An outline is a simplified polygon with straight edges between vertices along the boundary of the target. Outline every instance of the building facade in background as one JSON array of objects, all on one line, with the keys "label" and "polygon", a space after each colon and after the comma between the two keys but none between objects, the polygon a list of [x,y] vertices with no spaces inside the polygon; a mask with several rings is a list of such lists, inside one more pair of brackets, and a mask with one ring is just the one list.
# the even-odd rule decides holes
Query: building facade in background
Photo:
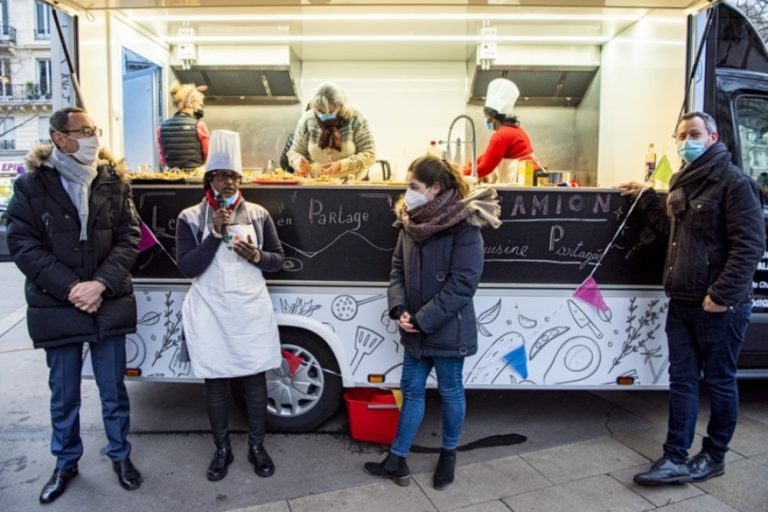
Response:
[{"label": "building facade in background", "polygon": [[[33,0],[0,0],[0,179],[15,176],[18,167],[22,165],[25,154],[38,143],[51,141],[48,129],[49,119],[52,112],[51,36],[54,31],[49,5]],[[6,201],[4,183],[0,181],[0,204]]]}]

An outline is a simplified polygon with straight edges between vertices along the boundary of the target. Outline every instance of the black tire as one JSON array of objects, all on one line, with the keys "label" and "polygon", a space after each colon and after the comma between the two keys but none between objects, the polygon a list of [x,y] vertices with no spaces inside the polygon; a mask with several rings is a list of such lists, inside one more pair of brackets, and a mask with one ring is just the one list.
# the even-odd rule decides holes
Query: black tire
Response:
[{"label": "black tire", "polygon": [[[309,332],[293,328],[280,329],[282,348],[302,358],[302,367],[291,377],[285,360],[280,368],[267,372],[268,401],[267,428],[269,432],[300,433],[313,431],[333,415],[339,407],[343,388],[338,364],[331,350],[321,339]],[[246,408],[241,385],[236,381],[231,381],[230,390],[235,404],[243,416],[247,417]],[[299,386],[306,387],[309,400],[299,402],[298,407],[306,407],[305,411],[295,412],[287,399],[293,397]],[[323,382],[321,386],[306,385],[305,377]]]}]

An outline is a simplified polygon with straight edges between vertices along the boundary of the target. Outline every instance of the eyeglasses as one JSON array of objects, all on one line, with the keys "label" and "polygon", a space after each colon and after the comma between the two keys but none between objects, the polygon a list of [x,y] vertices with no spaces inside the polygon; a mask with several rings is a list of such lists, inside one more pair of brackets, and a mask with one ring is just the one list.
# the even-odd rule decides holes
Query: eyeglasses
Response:
[{"label": "eyeglasses", "polygon": [[240,183],[241,179],[240,175],[236,173],[226,172],[215,172],[213,175],[213,180],[219,181],[221,182],[232,181],[236,183]]},{"label": "eyeglasses", "polygon": [[103,132],[103,130],[97,127],[81,126],[80,128],[71,130],[61,130],[61,132],[66,134],[73,133],[80,133],[86,137],[90,137],[94,135],[101,137]]}]

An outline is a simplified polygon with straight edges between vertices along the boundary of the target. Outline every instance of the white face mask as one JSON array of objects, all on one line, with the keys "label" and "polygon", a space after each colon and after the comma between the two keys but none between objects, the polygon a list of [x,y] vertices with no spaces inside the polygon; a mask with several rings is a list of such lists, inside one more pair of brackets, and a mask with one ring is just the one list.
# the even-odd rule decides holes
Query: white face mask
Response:
[{"label": "white face mask", "polygon": [[428,203],[429,201],[426,195],[422,193],[412,189],[407,189],[404,198],[408,210],[412,210]]},{"label": "white face mask", "polygon": [[86,165],[90,165],[97,159],[99,144],[99,139],[97,135],[94,135],[90,137],[80,139],[76,139],[79,145],[79,147],[77,151],[68,155],[82,164]]}]

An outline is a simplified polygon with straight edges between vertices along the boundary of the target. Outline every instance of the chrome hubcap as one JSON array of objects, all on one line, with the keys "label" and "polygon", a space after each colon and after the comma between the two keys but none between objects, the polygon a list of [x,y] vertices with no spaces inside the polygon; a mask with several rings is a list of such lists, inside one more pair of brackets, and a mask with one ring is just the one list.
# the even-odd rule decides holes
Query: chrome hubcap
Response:
[{"label": "chrome hubcap", "polygon": [[324,388],[324,376],[321,365],[312,353],[301,347],[289,344],[283,344],[282,349],[301,359],[301,364],[291,377],[287,360],[283,358],[280,367],[266,373],[268,396],[267,410],[271,414],[283,417],[295,417],[305,414],[315,406],[321,398]]}]

